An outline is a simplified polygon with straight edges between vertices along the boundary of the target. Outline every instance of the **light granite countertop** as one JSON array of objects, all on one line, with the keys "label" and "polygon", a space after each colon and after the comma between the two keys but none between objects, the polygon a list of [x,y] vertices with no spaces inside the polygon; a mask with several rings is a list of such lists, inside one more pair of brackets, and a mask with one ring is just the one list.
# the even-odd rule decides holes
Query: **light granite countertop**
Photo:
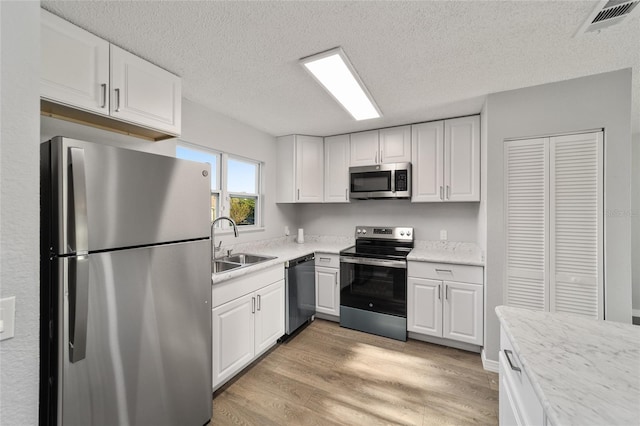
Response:
[{"label": "light granite countertop", "polygon": [[[225,246],[223,250],[232,249],[234,253],[247,253],[277,257],[274,259],[250,266],[234,269],[229,271],[212,274],[212,284],[214,284],[261,270],[314,252],[337,254],[341,251],[355,244],[354,237],[307,235],[304,244],[296,244],[294,236],[283,237],[247,243]],[[416,241],[415,246],[408,256],[406,260],[444,263],[448,263],[483,266],[484,262],[482,252],[476,244],[471,243],[444,241]]]},{"label": "light granite countertop", "polygon": [[572,425],[640,425],[640,327],[611,321],[599,321],[568,314],[541,312],[512,307],[498,306],[496,311],[501,324],[519,357],[523,368],[529,378],[550,422],[555,426]]},{"label": "light granite countertop", "polygon": [[323,252],[321,253],[339,254],[339,252],[355,244],[353,237],[325,236],[306,236],[304,244],[299,244],[295,242],[293,236],[240,244],[223,248],[226,249],[233,249],[233,253],[248,253],[269,256],[274,256],[277,258],[247,267],[244,267],[224,272],[212,274],[212,284],[214,284],[261,270],[309,254]]},{"label": "light granite countertop", "polygon": [[430,262],[459,264],[475,266],[484,266],[484,259],[483,252],[477,244],[464,242],[442,241],[416,241],[413,249],[408,256],[406,260],[413,261],[419,261]]}]

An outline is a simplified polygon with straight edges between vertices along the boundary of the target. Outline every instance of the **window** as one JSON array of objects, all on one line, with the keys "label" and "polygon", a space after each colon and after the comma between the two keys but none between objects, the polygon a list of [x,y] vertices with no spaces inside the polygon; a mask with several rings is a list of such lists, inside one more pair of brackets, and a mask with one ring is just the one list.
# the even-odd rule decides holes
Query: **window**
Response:
[{"label": "window", "polygon": [[[261,227],[260,206],[260,191],[261,163],[257,161],[239,157],[180,142],[176,150],[176,157],[196,161],[209,163],[211,167],[211,220],[221,216],[230,216],[239,226],[252,227]],[[224,221],[217,225],[223,228],[228,228],[228,224]]]}]

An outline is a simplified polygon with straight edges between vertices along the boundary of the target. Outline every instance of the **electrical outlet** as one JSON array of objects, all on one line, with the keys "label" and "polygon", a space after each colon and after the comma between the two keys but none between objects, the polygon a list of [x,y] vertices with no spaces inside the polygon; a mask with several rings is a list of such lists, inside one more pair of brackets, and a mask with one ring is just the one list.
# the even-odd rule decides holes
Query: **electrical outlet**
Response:
[{"label": "electrical outlet", "polygon": [[15,329],[15,296],[0,299],[0,340],[5,340],[14,337]]},{"label": "electrical outlet", "polygon": [[440,230],[440,240],[446,240],[448,239],[447,234],[447,230],[443,229],[444,230]]}]

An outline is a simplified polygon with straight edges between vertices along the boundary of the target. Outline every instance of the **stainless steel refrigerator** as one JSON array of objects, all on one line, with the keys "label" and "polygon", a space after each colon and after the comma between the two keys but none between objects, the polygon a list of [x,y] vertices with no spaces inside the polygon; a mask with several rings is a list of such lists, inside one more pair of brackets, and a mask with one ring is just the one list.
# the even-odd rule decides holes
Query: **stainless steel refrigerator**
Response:
[{"label": "stainless steel refrigerator", "polygon": [[210,421],[212,409],[210,221],[210,170],[208,165],[174,158],[59,137],[41,145],[41,355],[40,424],[72,425],[203,425]]}]

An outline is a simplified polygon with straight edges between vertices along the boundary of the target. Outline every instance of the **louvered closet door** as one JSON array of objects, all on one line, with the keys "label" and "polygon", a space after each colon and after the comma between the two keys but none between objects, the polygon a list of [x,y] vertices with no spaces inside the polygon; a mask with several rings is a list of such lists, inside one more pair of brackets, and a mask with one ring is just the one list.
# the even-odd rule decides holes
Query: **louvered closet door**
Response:
[{"label": "louvered closet door", "polygon": [[580,314],[599,319],[603,319],[603,279],[602,275],[603,251],[602,243],[603,239],[603,184],[602,167],[603,137],[602,132],[554,137],[550,138],[550,275],[551,311]]},{"label": "louvered closet door", "polygon": [[545,261],[547,257],[548,209],[548,138],[506,141],[504,154],[505,168],[505,189],[506,257],[505,300],[506,305],[542,310],[549,310],[549,298],[547,288],[547,265]]}]

